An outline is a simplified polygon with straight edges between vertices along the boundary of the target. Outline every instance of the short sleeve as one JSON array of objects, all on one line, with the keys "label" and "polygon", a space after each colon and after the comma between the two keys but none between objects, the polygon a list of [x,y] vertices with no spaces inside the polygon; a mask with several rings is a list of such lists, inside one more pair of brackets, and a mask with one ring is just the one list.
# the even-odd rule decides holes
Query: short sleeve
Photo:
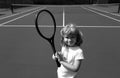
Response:
[{"label": "short sleeve", "polygon": [[62,53],[64,53],[65,49],[64,45],[63,47],[62,45],[61,52]]},{"label": "short sleeve", "polygon": [[75,60],[80,60],[84,59],[84,55],[82,50],[78,50],[76,53],[75,58]]}]

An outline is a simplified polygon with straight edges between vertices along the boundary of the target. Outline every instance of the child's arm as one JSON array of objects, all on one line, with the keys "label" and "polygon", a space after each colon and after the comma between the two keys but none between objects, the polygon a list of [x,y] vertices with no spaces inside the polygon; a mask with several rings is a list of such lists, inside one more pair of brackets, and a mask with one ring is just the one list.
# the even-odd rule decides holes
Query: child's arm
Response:
[{"label": "child's arm", "polygon": [[75,60],[74,64],[72,64],[72,65],[67,62],[63,59],[62,55],[58,54],[58,59],[61,64],[66,68],[71,71],[76,72],[79,70],[82,60],[78,59],[80,60]]},{"label": "child's arm", "polygon": [[73,63],[75,64],[72,64],[72,65],[64,61],[60,61],[60,62],[63,66],[69,70],[74,71],[72,72],[77,72],[79,69],[81,65],[82,60],[77,60]]}]

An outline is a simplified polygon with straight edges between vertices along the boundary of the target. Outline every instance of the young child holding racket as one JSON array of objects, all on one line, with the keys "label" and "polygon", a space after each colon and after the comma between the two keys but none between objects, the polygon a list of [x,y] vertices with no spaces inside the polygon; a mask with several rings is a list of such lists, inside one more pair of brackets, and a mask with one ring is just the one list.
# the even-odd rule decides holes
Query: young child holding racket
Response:
[{"label": "young child holding racket", "polygon": [[61,41],[62,49],[61,47],[61,52],[56,52],[56,54],[51,57],[55,60],[58,59],[59,63],[60,61],[61,66],[59,68],[58,66],[57,72],[58,78],[75,78],[80,67],[81,63],[84,58],[83,52],[81,48],[80,47],[83,42],[82,37],[83,34],[74,26],[76,25],[70,24],[66,25],[66,26],[62,28],[60,32],[62,37]]}]

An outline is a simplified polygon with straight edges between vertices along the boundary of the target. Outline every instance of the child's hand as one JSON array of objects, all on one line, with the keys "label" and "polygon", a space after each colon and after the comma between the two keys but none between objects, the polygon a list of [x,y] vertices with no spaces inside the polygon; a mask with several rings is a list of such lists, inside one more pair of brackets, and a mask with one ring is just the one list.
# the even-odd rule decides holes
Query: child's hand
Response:
[{"label": "child's hand", "polygon": [[61,52],[56,52],[57,53],[53,54],[52,58],[55,60],[59,58],[58,56],[59,55],[57,54]]},{"label": "child's hand", "polygon": [[53,54],[52,57],[53,60],[56,60],[57,59],[57,55],[55,54]]},{"label": "child's hand", "polygon": [[59,59],[57,60],[59,61],[64,61],[63,58],[63,54],[62,56],[61,52],[55,52],[57,53],[53,54],[52,58],[55,60]]},{"label": "child's hand", "polygon": [[58,60],[59,61],[63,61],[63,54],[62,56],[61,52],[56,52]]}]

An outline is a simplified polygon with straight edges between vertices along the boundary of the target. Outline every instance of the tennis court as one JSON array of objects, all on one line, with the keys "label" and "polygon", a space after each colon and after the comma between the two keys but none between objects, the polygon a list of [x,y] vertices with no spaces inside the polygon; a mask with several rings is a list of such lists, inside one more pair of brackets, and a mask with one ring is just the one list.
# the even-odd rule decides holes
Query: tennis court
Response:
[{"label": "tennis court", "polygon": [[[72,23],[73,23],[77,25],[79,29],[83,32],[84,36],[84,42],[82,46],[84,53],[85,58],[80,69],[79,73],[77,78],[119,78],[120,76],[119,72],[120,70],[120,56],[119,58],[120,52],[120,47],[119,49],[120,43],[120,34],[119,36],[120,30],[120,18],[119,14],[115,14],[110,12],[107,13],[103,11],[98,11],[99,9],[94,6],[95,10],[94,8],[93,10],[93,6],[87,5],[69,5],[59,6],[61,5],[56,6],[50,5],[40,6],[35,6],[22,8],[20,11],[19,9],[13,14],[10,13],[10,11],[6,12],[4,18],[1,14],[0,23],[0,78],[55,78],[57,77],[56,73],[56,69],[57,67],[55,61],[52,60],[52,55],[53,53],[51,47],[48,42],[39,36],[35,28],[35,21],[36,15],[39,11],[43,9],[47,9],[52,12],[55,17],[57,25],[57,31],[55,37],[55,42],[56,50],[60,50],[60,35],[59,31],[63,25],[63,21],[65,24]],[[65,14],[63,15],[63,9]],[[63,20],[64,17],[64,21]]]}]

